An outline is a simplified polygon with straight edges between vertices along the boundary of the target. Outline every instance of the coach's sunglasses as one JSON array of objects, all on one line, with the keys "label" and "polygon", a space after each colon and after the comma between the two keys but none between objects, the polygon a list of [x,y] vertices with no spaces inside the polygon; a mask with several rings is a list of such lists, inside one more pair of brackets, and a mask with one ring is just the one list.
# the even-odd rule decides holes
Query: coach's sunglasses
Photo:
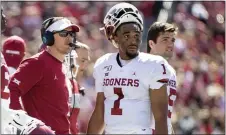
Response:
[{"label": "coach's sunglasses", "polygon": [[75,35],[76,35],[74,31],[70,31],[62,30],[63,31],[58,31],[54,32],[54,34],[56,33],[60,34],[58,35],[62,37],[67,37],[69,34],[71,37],[75,37]]}]

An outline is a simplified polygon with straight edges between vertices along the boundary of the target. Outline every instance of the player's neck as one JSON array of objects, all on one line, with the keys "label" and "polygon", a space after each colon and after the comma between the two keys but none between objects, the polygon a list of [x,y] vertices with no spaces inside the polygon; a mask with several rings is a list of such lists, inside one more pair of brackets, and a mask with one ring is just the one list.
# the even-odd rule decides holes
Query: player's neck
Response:
[{"label": "player's neck", "polygon": [[120,58],[119,56],[119,58],[122,60],[130,60],[132,58],[127,57],[129,56],[124,55],[121,53],[119,53]]},{"label": "player's neck", "polygon": [[47,52],[60,61],[63,62],[64,60],[65,55],[64,55],[60,53],[53,47],[48,47],[47,50]]},{"label": "player's neck", "polygon": [[122,52],[119,52],[119,56],[121,57],[118,57],[122,60],[129,61],[135,58],[137,58],[135,57],[139,55],[137,55],[133,58],[130,57]]}]

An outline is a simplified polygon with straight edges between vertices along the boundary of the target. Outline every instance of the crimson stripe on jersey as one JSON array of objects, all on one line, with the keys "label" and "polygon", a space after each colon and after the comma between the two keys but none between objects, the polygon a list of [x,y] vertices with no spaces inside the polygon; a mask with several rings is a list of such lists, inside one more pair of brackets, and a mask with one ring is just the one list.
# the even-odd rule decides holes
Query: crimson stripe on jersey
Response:
[{"label": "crimson stripe on jersey", "polygon": [[168,83],[169,79],[160,79],[162,80],[158,80],[157,82],[164,83]]}]

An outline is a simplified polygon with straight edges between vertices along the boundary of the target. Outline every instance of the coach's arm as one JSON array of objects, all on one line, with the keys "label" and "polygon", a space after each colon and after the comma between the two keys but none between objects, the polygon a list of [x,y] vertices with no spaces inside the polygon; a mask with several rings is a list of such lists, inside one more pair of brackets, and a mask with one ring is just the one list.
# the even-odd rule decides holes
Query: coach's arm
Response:
[{"label": "coach's arm", "polygon": [[21,104],[20,103],[19,98],[21,97],[31,90],[33,86],[39,82],[43,76],[43,64],[42,62],[37,60],[37,59],[30,58],[21,62],[21,63],[16,71],[11,78],[8,86],[10,93],[10,106],[9,104],[10,109],[17,110],[23,109]]}]

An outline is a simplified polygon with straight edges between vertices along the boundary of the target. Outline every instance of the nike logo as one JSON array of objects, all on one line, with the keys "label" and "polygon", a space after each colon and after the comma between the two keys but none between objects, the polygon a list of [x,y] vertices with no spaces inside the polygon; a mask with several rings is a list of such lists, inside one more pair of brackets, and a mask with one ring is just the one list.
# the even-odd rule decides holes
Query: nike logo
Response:
[{"label": "nike logo", "polygon": [[57,76],[55,74],[54,80],[58,80]]}]

